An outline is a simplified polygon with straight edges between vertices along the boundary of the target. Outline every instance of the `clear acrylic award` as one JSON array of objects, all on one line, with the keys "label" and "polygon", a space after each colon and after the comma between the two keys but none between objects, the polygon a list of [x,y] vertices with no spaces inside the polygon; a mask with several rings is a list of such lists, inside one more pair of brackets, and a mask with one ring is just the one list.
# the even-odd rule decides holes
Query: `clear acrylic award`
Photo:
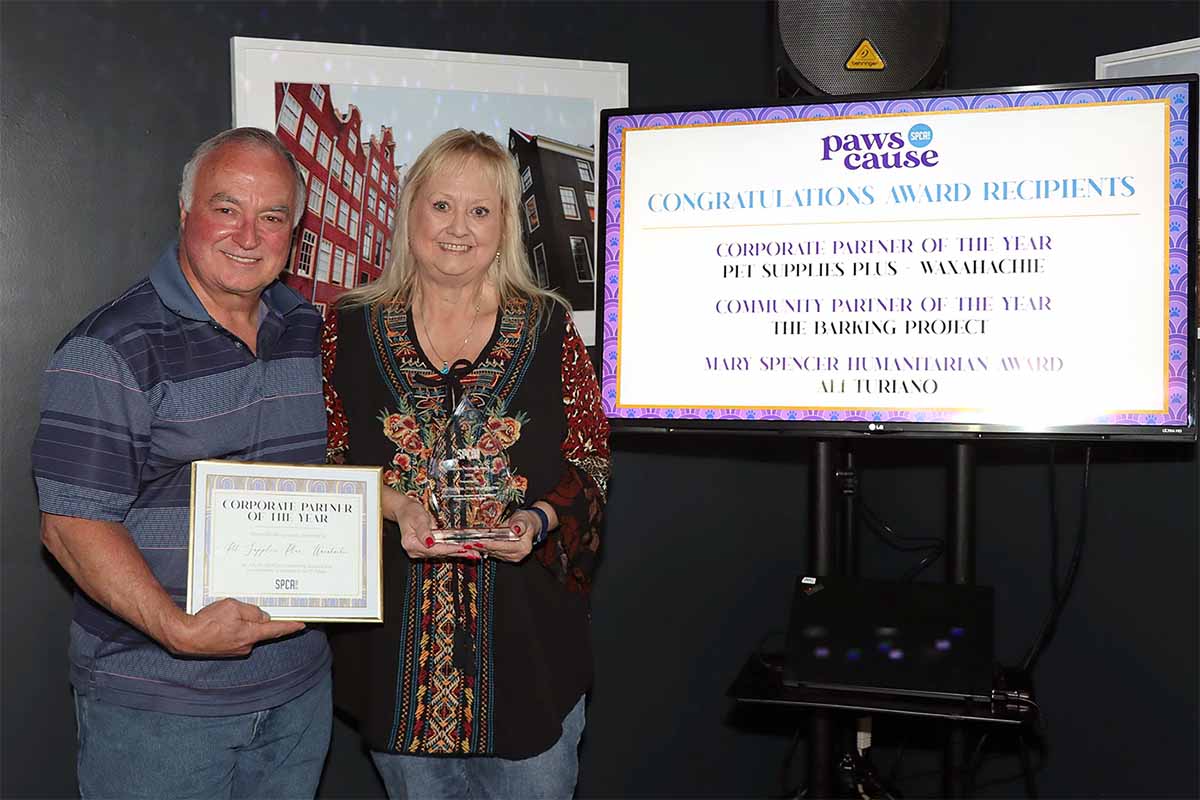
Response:
[{"label": "clear acrylic award", "polygon": [[430,503],[436,526],[432,533],[435,540],[443,542],[511,540],[518,538],[510,528],[500,525],[509,516],[518,498],[513,486],[509,459],[498,441],[487,429],[487,415],[464,395],[434,444],[428,468],[432,489]]}]

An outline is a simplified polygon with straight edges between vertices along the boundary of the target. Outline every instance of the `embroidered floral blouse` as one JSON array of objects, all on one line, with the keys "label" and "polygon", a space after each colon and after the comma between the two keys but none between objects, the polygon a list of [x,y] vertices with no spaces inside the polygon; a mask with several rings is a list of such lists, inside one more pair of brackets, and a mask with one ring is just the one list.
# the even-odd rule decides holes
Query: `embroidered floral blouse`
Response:
[{"label": "embroidered floral blouse", "polygon": [[385,482],[430,507],[432,488],[428,465],[454,409],[465,397],[484,417],[476,445],[501,475],[505,456],[510,470],[500,499],[481,502],[469,512],[473,522],[500,520],[504,505],[526,506],[540,499],[555,507],[560,523],[523,563],[411,560],[401,547],[397,527],[386,522],[383,548],[385,621],[382,625],[333,625],[335,704],[355,717],[371,749],[400,753],[458,755],[487,754],[520,759],[546,751],[561,735],[561,721],[592,682],[588,598],[598,548],[610,463],[607,427],[591,362],[573,325],[561,307],[516,299],[501,308],[491,337],[474,363],[459,361],[444,375],[435,369],[417,341],[407,309],[394,304],[340,310],[327,321],[322,339],[330,461],[385,467]]}]

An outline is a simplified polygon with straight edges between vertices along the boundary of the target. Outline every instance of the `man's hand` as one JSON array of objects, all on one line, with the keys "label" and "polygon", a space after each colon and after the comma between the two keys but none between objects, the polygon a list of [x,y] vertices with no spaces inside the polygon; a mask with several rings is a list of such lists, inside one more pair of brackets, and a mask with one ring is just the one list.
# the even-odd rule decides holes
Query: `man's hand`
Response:
[{"label": "man's hand", "polygon": [[293,634],[305,628],[304,623],[295,621],[272,621],[269,615],[259,607],[230,598],[225,598],[207,606],[194,615],[186,615],[166,633],[164,645],[175,655],[211,657],[246,656],[257,642]]},{"label": "man's hand", "polygon": [[175,654],[210,657],[247,655],[257,642],[291,634],[304,628],[301,622],[274,622],[261,608],[231,599],[223,599],[192,615],[187,614],[175,604],[154,576],[125,528],[120,524],[43,513],[42,518],[42,538],[45,545],[86,594]]}]

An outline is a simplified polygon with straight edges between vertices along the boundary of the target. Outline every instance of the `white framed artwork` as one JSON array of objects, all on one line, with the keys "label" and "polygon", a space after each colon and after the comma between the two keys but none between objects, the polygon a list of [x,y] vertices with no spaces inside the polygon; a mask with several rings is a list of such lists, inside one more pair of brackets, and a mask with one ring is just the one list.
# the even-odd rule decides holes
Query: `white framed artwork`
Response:
[{"label": "white framed artwork", "polygon": [[[537,228],[522,220],[531,266],[537,249],[537,276],[571,300],[577,329],[588,346],[595,342],[596,322],[596,248],[596,152],[600,109],[628,106],[628,68],[626,64],[520,56],[236,37],[231,40],[234,125],[271,129],[296,153],[306,174],[311,199],[301,227],[309,232],[311,247],[298,247],[289,267],[290,281],[315,302],[329,304],[340,291],[376,277],[387,257],[394,220],[394,199],[407,167],[430,140],[447,129],[459,127],[486,132],[511,151],[522,174],[523,202],[538,207]],[[565,203],[562,187],[575,184],[577,198],[591,198],[591,209]],[[582,233],[591,241],[585,264],[577,241]],[[327,257],[327,252],[348,254],[344,260]],[[318,191],[326,197],[325,204],[311,198]]]}]

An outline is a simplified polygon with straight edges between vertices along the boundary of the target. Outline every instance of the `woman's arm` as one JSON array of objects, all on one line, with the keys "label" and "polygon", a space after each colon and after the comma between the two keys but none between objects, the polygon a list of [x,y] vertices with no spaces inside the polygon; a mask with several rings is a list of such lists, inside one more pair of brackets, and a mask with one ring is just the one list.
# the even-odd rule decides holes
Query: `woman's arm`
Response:
[{"label": "woman's arm", "polygon": [[600,391],[587,351],[572,322],[568,317],[563,340],[561,366],[562,400],[568,431],[561,445],[562,473],[558,484],[536,504],[548,511],[551,527],[543,544],[534,550],[534,555],[572,591],[589,591],[599,545],[611,465],[608,421],[602,410]]}]

